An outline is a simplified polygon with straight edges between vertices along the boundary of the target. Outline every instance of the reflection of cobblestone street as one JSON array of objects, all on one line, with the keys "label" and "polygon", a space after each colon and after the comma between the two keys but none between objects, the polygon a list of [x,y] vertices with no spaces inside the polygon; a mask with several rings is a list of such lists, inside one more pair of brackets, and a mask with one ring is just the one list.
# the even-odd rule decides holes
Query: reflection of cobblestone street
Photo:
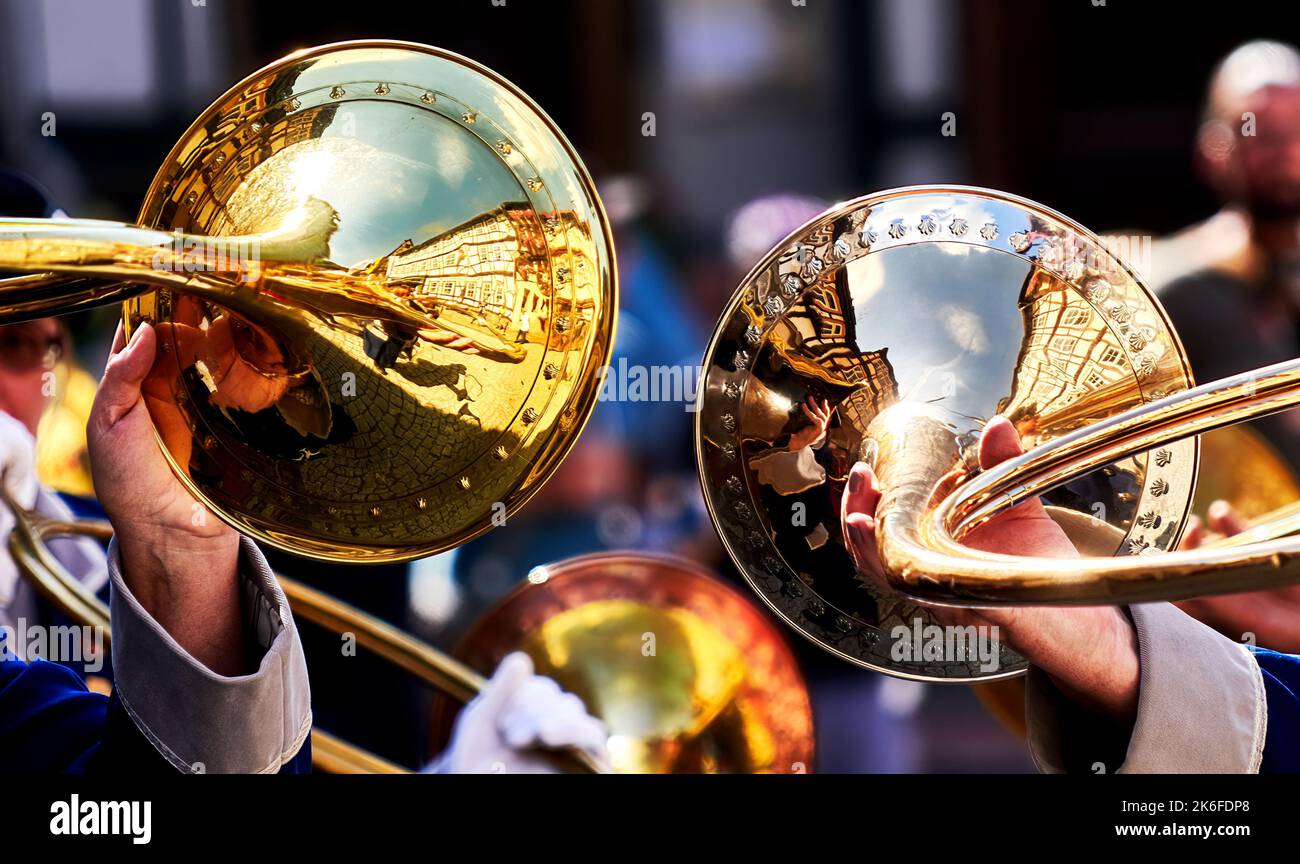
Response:
[{"label": "reflection of cobblestone street", "polygon": [[[323,325],[312,324],[323,337],[308,346],[333,404],[344,410],[357,429],[351,439],[330,445],[323,458],[308,460],[301,465],[305,492],[330,501],[382,501],[417,493],[460,473],[498,442],[537,374],[542,346],[526,345],[527,357],[520,363],[505,363],[420,342],[411,360],[402,359],[392,368],[381,372],[364,354],[360,337],[348,338],[344,349],[332,344]],[[355,396],[344,386],[349,372],[356,374]],[[390,446],[395,436],[402,444],[400,451]],[[501,442],[513,451],[514,441]]]}]

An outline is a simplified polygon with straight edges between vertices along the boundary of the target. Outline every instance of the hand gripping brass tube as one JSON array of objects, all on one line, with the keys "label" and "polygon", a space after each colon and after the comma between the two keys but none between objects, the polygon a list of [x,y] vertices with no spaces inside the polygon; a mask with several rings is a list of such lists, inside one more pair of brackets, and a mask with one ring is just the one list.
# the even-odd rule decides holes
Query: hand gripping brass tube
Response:
[{"label": "hand gripping brass tube", "polygon": [[956,443],[932,411],[903,402],[881,413],[869,429],[877,447],[876,469],[884,488],[879,525],[882,562],[892,586],[905,594],[939,604],[964,606],[1111,604],[1183,599],[1202,595],[1264,589],[1300,581],[1300,538],[1293,537],[1227,548],[1214,548],[1117,558],[1050,559],[1012,556],[974,550],[959,543],[964,534],[1014,505],[1103,465],[1192,435],[1284,410],[1300,403],[1300,360],[1293,360],[1195,387],[1099,421],[980,473],[937,501],[934,494],[942,475],[958,466]]}]

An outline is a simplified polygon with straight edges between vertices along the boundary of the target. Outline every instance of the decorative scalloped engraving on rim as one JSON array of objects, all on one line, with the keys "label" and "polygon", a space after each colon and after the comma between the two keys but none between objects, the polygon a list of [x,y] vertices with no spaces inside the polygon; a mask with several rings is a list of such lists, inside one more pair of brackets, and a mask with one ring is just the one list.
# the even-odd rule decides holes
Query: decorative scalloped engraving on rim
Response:
[{"label": "decorative scalloped engraving on rim", "polygon": [[[1061,243],[1061,236],[1083,241],[1095,258],[1114,260],[1090,235],[1074,234],[1074,225],[1027,201],[967,189],[925,191],[901,190],[851,201],[810,225],[784,249],[767,256],[774,269],[812,248],[828,265],[822,274],[880,250],[920,242],[958,242],[982,245],[1021,257],[1067,281],[1118,333],[1132,373],[1146,367],[1146,379],[1158,368],[1166,379],[1183,354],[1160,334],[1169,330],[1162,314],[1138,288],[1129,270],[1120,266],[1091,275],[1090,259]],[[746,562],[759,560],[743,550],[753,549],[780,557],[771,536],[728,517],[714,520],[739,568],[774,609],[836,653],[857,663],[894,674],[880,662],[880,645],[889,646],[872,627],[858,626],[848,639],[832,621],[814,626],[807,616],[816,609],[807,598],[820,602],[783,562],[777,573],[752,570]],[[1148,554],[1172,547],[1181,531],[1185,510],[1180,502],[1190,500],[1191,478],[1198,452],[1196,441],[1180,441],[1148,454],[1145,484],[1136,503],[1138,515],[1116,554]],[[735,464],[741,455],[735,439],[710,445],[705,437],[699,439],[707,506],[719,516],[710,495],[705,452],[719,453],[722,463]],[[834,244],[844,236],[833,231],[834,223],[849,224],[855,242],[846,254]],[[717,337],[706,361],[705,378],[730,370],[717,363]],[[988,206],[1010,217],[1006,230],[1012,233],[998,244],[1001,218],[989,218]],[[736,416],[728,411],[719,422],[729,437],[736,433]],[[708,388],[697,421],[701,433],[708,427]],[[765,305],[768,328],[799,300],[774,312]],[[1181,369],[1183,384],[1161,388],[1161,396],[1188,386],[1185,364]],[[1138,354],[1153,343],[1159,343],[1160,352],[1139,360]],[[937,681],[935,669],[904,676]],[[906,231],[907,217],[893,211],[912,212],[916,233]],[[1144,399],[1150,399],[1156,387],[1139,383]],[[937,229],[928,234],[920,228],[932,217]],[[1127,301],[1113,311],[1105,308],[1107,300]],[[925,209],[922,199],[931,197],[940,205]],[[716,387],[714,395],[731,395],[730,388]],[[771,270],[756,271],[760,285]],[[737,295],[751,298],[753,289],[742,288]],[[750,371],[736,369],[743,381]],[[981,226],[977,232],[968,231],[972,223]]]}]

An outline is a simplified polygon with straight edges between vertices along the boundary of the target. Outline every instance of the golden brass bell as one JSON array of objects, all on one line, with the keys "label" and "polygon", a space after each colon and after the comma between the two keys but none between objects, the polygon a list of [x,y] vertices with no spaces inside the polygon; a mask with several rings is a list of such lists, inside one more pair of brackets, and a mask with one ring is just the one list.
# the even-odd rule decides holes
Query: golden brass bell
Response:
[{"label": "golden brass bell", "polygon": [[[536,670],[578,697],[610,730],[608,746],[616,773],[802,773],[812,770],[813,722],[808,694],[795,659],[779,630],[759,609],[697,565],[679,558],[637,553],[610,553],[581,556],[534,569],[528,580],[479,619],[462,642],[456,656],[474,668],[491,669],[510,651],[521,650],[532,657]],[[431,738],[436,752],[449,740],[455,706],[442,696],[435,707]]]},{"label": "golden brass bell", "polygon": [[[0,267],[30,274],[0,281],[0,322],[122,301],[127,331],[149,320],[160,335],[160,355],[144,389],[160,440],[181,482],[235,528],[300,555],[364,562],[413,558],[460,544],[514,511],[551,475],[591,412],[611,346],[617,299],[611,232],[589,177],[563,135],[522,92],[486,69],[446,51],[407,43],[356,41],[302,51],[251,75],[210,107],[183,136],[153,181],[136,226],[89,221],[0,220]],[[553,578],[519,592],[476,632],[494,633],[506,615],[524,609],[539,670],[579,693],[616,733],[611,745],[622,770],[809,770],[812,757],[811,710],[799,672],[779,632],[749,603],[687,562],[629,555],[578,559],[547,568]],[[486,685],[475,669],[309,586],[280,577],[298,619],[355,635],[359,644],[463,703]],[[109,609],[65,572],[44,541],[66,532],[108,537],[108,523],[65,523],[18,511],[8,546],[20,570],[59,612],[106,628]],[[405,770],[317,729],[313,733],[313,762],[326,771],[391,773]],[[554,754],[568,769],[598,769],[581,754]]]},{"label": "golden brass bell", "polygon": [[[612,345],[618,293],[611,230],[589,174],[555,124],[515,85],[464,57],[415,43],[367,40],[310,48],[279,60],[236,84],[193,123],[160,167],[134,225],[88,220],[0,219],[0,269],[28,274],[0,280],[0,324],[122,301],[126,331],[150,321],[159,335],[159,355],[143,389],[159,439],[179,480],[223,520],[266,543],[309,557],[360,562],[405,560],[451,548],[503,521],[539,489],[571,447],[594,406]],[[357,633],[358,641],[429,683],[467,700],[485,684],[479,674],[421,642],[308,587],[284,578],[285,592],[300,618]],[[43,541],[63,533],[108,535],[108,523],[64,523],[20,512],[8,546],[20,570],[59,611],[80,622],[107,627],[109,610],[62,569]],[[330,771],[390,771],[397,767],[315,729],[315,761]],[[574,753],[568,767],[595,768]]]},{"label": "golden brass bell", "polygon": [[145,197],[136,226],[85,220],[0,220],[0,268],[30,274],[0,281],[0,323],[124,300],[124,325],[152,322],[160,338],[160,357],[145,387],[150,412],[176,474],[195,496],[239,530],[275,546],[310,557],[365,562],[409,559],[448,549],[498,524],[537,490],[569,450],[594,405],[612,343],[617,295],[611,232],[590,177],[562,133],[526,95],[491,71],[447,51],[410,43],[362,40],[310,49],[283,58],[238,83],[200,116],[168,155]]},{"label": "golden brass bell", "polygon": [[[858,664],[900,676],[935,681],[1005,678],[1023,671],[1024,661],[1002,646],[996,664],[963,657],[934,661],[898,655],[894,633],[931,620],[915,599],[958,605],[1128,603],[1261,588],[1300,581],[1300,539],[1243,545],[1258,535],[1190,552],[1174,552],[1190,508],[1201,433],[1300,404],[1300,360],[1195,387],[1182,347],[1152,291],[1091,232],[1041,205],[996,191],[962,187],[916,187],[872,194],[831,208],[782,240],[745,278],[722,314],[707,354],[697,413],[697,459],[710,514],[732,558],[758,593],[787,621],[833,653]],[[1050,512],[1087,556],[1077,561],[988,554],[960,545],[961,535],[1029,495],[1044,495]],[[892,590],[880,589],[854,570],[841,537],[839,506],[849,468],[862,458],[872,463],[884,491],[876,524],[881,556]],[[976,450],[981,429],[997,413],[1012,420],[1029,450],[1025,455],[980,472]],[[794,448],[792,434],[808,424],[796,406],[810,396],[834,406],[835,418],[817,444]],[[1268,538],[1289,529],[1272,521]]]}]

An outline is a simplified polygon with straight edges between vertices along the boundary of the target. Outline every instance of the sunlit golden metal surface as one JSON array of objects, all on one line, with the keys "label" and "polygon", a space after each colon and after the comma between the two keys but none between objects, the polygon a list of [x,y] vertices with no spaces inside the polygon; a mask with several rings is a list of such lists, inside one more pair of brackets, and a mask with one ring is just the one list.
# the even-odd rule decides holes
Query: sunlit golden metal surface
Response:
[{"label": "sunlit golden metal surface", "polygon": [[[722,316],[708,353],[697,421],[697,455],[710,512],[731,555],[756,590],[791,624],[834,653],[859,664],[913,679],[955,680],[1016,674],[1024,664],[1006,649],[996,671],[981,671],[975,663],[895,660],[890,630],[929,616],[905,597],[874,587],[855,572],[840,535],[839,503],[849,468],[860,458],[880,458],[881,437],[871,424],[898,406],[925,405],[936,420],[945,452],[932,454],[930,483],[951,470],[974,468],[979,431],[994,414],[1009,416],[1030,448],[1128,408],[1185,388],[1192,382],[1186,359],[1158,303],[1095,237],[1057,213],[1013,196],[974,188],[924,187],[880,193],[836,206],[796,231],[763,259],[743,282]],[[1090,532],[1105,555],[1174,548],[1191,497],[1197,450],[1194,439],[1124,458],[1047,494],[1055,513],[1075,513],[1105,529]],[[789,451],[790,434],[808,424],[797,406],[809,395],[829,401],[836,411],[824,445],[803,455]],[[796,480],[772,466],[797,461]]]},{"label": "sunlit golden metal surface", "polygon": [[38,477],[43,484],[57,491],[92,498],[94,492],[86,443],[86,427],[97,387],[95,378],[74,361],[63,360],[52,369],[54,391],[40,422],[36,436]]},{"label": "sunlit golden metal surface", "polygon": [[128,331],[147,320],[156,324],[162,353],[144,389],[160,439],[180,479],[235,528],[291,552],[325,559],[371,561],[405,560],[451,548],[499,523],[538,489],[570,448],[594,405],[611,346],[617,302],[611,232],[591,180],[564,136],[530,99],[501,77],[465,58],[420,44],[372,41],[329,45],[296,53],[251,75],[206,110],[168,155],[146,197],[136,226],[90,221],[0,220],[0,268],[35,274],[0,282],[0,321],[124,299]]},{"label": "sunlit golden metal surface", "polygon": [[[1075,561],[1015,557],[982,552],[959,545],[961,535],[1018,502],[1113,460],[1154,449],[1193,435],[1300,405],[1300,360],[1293,360],[1205,384],[1109,417],[978,474],[935,503],[913,499],[891,524],[882,523],[881,553],[893,584],[915,595],[959,605],[1133,603],[1263,589],[1300,582],[1300,537],[1225,548],[1213,543],[1192,551],[1152,554],[1139,548],[1136,561],[1091,558]],[[920,430],[930,422],[916,412],[902,422]]]},{"label": "sunlit golden metal surface", "polygon": [[1192,508],[1204,520],[1210,504],[1217,500],[1227,501],[1241,517],[1251,521],[1300,499],[1300,480],[1286,461],[1261,434],[1247,426],[1231,426],[1201,435],[1201,461]]},{"label": "sunlit golden metal surface", "polygon": [[[622,773],[662,773],[801,772],[811,770],[813,751],[812,715],[806,689],[792,655],[780,632],[757,608],[695,564],[679,559],[630,552],[584,556],[533,570],[528,582],[506,598],[476,624],[456,654],[475,668],[490,669],[509,652],[522,649],[532,657],[537,670],[583,699],[588,709],[610,727],[609,747],[615,770]],[[452,713],[445,705],[435,710],[434,740],[441,743],[449,735]]]}]

